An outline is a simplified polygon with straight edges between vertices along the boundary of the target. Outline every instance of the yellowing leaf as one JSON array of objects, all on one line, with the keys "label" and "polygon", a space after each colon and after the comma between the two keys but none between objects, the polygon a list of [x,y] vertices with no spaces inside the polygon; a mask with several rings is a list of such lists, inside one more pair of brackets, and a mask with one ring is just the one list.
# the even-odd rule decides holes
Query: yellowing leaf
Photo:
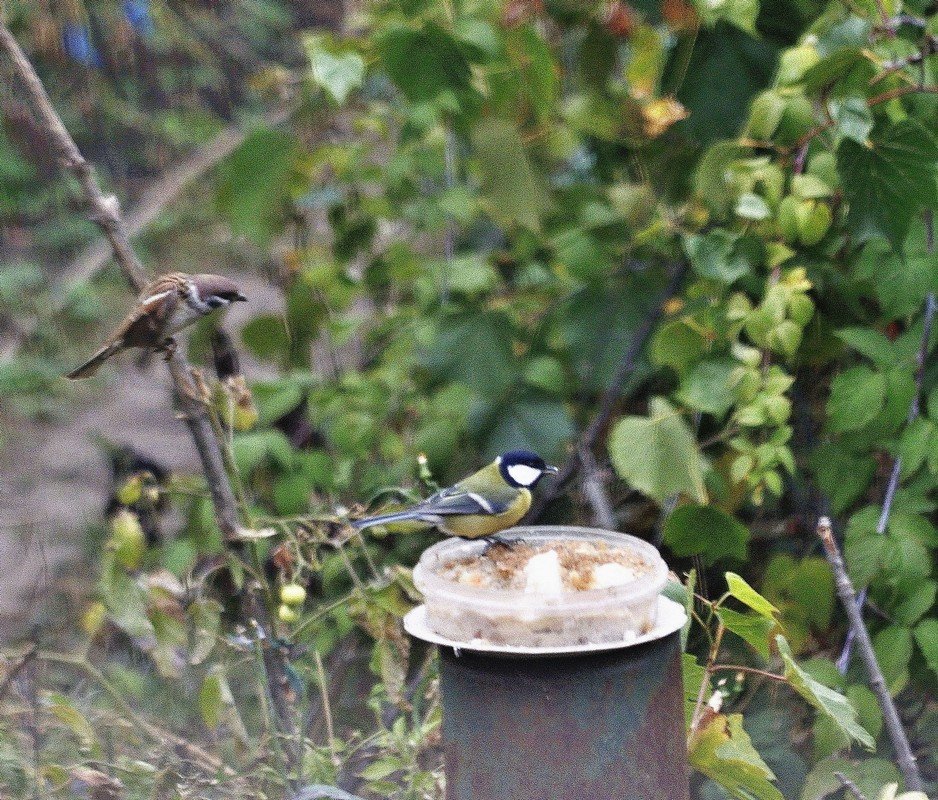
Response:
[{"label": "yellowing leaf", "polygon": [[783,800],[782,793],[770,782],[775,780],[775,775],[758,754],[742,726],[743,718],[741,714],[724,715],[716,714],[699,730],[692,735],[689,744],[689,759],[692,767],[721,785],[732,797],[741,800]]}]

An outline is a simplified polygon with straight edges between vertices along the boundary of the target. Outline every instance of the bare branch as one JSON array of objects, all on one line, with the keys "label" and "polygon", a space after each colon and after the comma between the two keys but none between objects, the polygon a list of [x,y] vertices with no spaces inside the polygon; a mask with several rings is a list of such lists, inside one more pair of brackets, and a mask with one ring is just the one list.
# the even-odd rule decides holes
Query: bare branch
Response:
[{"label": "bare branch", "polygon": [[[18,95],[47,135],[49,144],[62,167],[72,173],[80,185],[82,194],[89,207],[92,220],[99,226],[110,245],[123,274],[132,287],[139,292],[148,281],[148,273],[131,245],[116,197],[105,195],[98,184],[90,164],[85,160],[60,118],[34,69],[12,34],[5,25],[0,25],[0,50],[9,60],[22,90]],[[223,464],[222,455],[188,364],[178,351],[168,361],[182,415],[188,426],[199,455],[211,494],[218,525],[227,539],[236,534],[239,526],[237,504]]]},{"label": "bare branch", "polygon": [[688,266],[682,263],[674,267],[668,284],[633,335],[628,348],[623,355],[616,372],[600,399],[597,411],[593,419],[577,440],[572,453],[561,468],[556,478],[538,495],[526,517],[528,523],[536,521],[551,501],[560,494],[573,475],[580,461],[580,454],[583,450],[592,448],[605,428],[615,408],[627,380],[633,373],[638,359],[660,316],[666,302],[679,291]]},{"label": "bare branch", "polygon": [[863,621],[855,590],[849,578],[841,553],[834,536],[829,517],[820,517],[817,524],[817,533],[824,547],[826,557],[832,569],[838,594],[847,614],[851,630],[855,633],[859,653],[867,672],[871,688],[876,696],[883,714],[883,718],[908,790],[920,792],[923,788],[922,779],[912,750],[875,654],[869,634]]}]

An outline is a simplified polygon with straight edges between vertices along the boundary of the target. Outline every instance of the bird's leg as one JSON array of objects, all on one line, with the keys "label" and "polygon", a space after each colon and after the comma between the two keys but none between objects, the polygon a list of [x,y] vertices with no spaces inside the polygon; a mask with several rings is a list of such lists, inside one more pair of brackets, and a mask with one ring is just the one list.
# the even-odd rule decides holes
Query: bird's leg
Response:
[{"label": "bird's leg", "polygon": [[497,535],[492,535],[481,538],[486,543],[481,555],[486,556],[493,547],[503,547],[508,550],[511,550],[514,545],[518,543],[518,540],[512,541],[506,540],[501,538]]},{"label": "bird's leg", "polygon": [[178,348],[178,344],[174,337],[169,336],[162,340],[158,348],[157,349],[162,352],[165,361],[169,361],[173,356]]}]

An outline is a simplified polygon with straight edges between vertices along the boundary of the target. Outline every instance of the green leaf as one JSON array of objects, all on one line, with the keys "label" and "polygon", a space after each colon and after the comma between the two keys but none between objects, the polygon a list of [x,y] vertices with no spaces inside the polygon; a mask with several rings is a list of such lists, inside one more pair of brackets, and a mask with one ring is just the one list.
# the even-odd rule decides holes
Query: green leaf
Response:
[{"label": "green leaf", "polygon": [[696,658],[693,654],[684,652],[682,656],[682,673],[685,702],[685,710],[686,724],[689,729],[695,711],[703,682],[707,681],[707,686],[703,693],[706,698],[712,693],[706,668],[698,663]]},{"label": "green leaf", "polygon": [[563,457],[565,443],[573,438],[576,432],[573,420],[565,404],[558,400],[540,397],[524,397],[507,405],[499,405],[496,410],[494,426],[486,438],[485,451],[493,457],[508,450],[522,446],[534,450],[550,461]]},{"label": "green leaf", "polygon": [[770,656],[771,634],[777,627],[776,623],[759,614],[751,613],[740,613],[728,608],[721,607],[718,612],[719,618],[728,629],[752,646],[764,659],[768,660]]},{"label": "green leaf", "polygon": [[930,669],[938,676],[938,618],[930,618],[924,620],[917,625],[914,631],[914,636],[919,648],[924,656]]},{"label": "green leaf", "polygon": [[863,145],[873,127],[873,118],[872,113],[863,97],[850,97],[842,100],[830,100],[831,113],[836,125],[836,132],[840,136]]},{"label": "green leaf", "polygon": [[272,361],[283,360],[289,351],[291,341],[284,317],[274,314],[262,314],[253,318],[241,331],[242,340],[247,349],[261,360]]},{"label": "green leaf", "polygon": [[922,221],[917,219],[910,227],[901,255],[883,240],[873,240],[866,244],[855,266],[856,277],[871,281],[884,316],[888,319],[896,319],[908,317],[919,311],[927,294],[938,291],[938,270],[934,270],[934,256],[928,252],[926,233]]},{"label": "green leaf", "polygon": [[883,334],[871,328],[865,327],[852,327],[841,329],[835,332],[836,336],[854,350],[871,359],[877,366],[884,367],[891,366],[895,363],[896,355],[894,346]]},{"label": "green leaf", "polygon": [[785,677],[796,692],[821,713],[829,717],[845,735],[871,750],[875,749],[875,743],[871,736],[859,723],[856,711],[847,698],[813,679],[794,661],[788,642],[779,634],[776,638],[776,644],[785,667]]},{"label": "green leaf", "polygon": [[235,234],[242,235],[264,248],[283,225],[288,198],[289,177],[294,167],[299,150],[298,141],[291,135],[279,129],[258,127],[218,168],[217,208],[224,215]]},{"label": "green leaf", "polygon": [[693,734],[689,746],[689,760],[692,767],[721,785],[732,797],[741,800],[783,800],[783,796],[771,782],[776,779],[771,769],[767,766],[753,746],[750,738],[742,727],[743,719],[741,714],[724,715],[716,714],[709,721],[707,725]]},{"label": "green leaf", "polygon": [[738,574],[728,571],[725,575],[730,595],[769,621],[777,622],[778,609],[754,589]]},{"label": "green leaf", "polygon": [[682,381],[677,396],[682,403],[694,409],[712,414],[719,418],[723,417],[735,402],[736,398],[732,387],[731,376],[738,366],[738,362],[728,359],[702,361],[695,365]]},{"label": "green leaf", "polygon": [[60,693],[52,692],[45,699],[48,710],[78,738],[83,747],[87,748],[98,754],[100,750],[94,728],[85,716],[68,697]]},{"label": "green leaf", "polygon": [[873,639],[874,650],[881,670],[891,693],[895,695],[905,687],[909,679],[908,667],[912,654],[912,633],[910,629],[899,625],[890,625],[877,633]]},{"label": "green leaf", "polygon": [[361,87],[365,73],[365,62],[359,54],[349,51],[336,53],[325,35],[311,34],[304,37],[304,43],[310,66],[310,74],[314,83],[324,89],[338,105],[343,105],[352,91]]},{"label": "green leaf", "polygon": [[886,377],[880,372],[876,372],[864,366],[857,366],[840,373],[833,381],[827,405],[827,427],[834,433],[842,433],[861,428],[873,420],[883,407],[886,397]]},{"label": "green leaf", "polygon": [[664,526],[664,541],[677,556],[702,555],[707,567],[723,558],[746,559],[750,530],[731,515],[713,506],[687,504],[677,507],[667,519]]},{"label": "green leaf", "polygon": [[223,675],[219,668],[213,668],[204,678],[200,688],[198,702],[199,711],[206,726],[211,730],[217,729],[225,707],[223,695],[224,690],[223,683]]},{"label": "green leaf", "polygon": [[482,120],[475,128],[472,138],[473,148],[480,174],[483,195],[487,198],[491,206],[491,212],[496,219],[508,223],[514,223],[539,231],[542,217],[551,207],[551,200],[540,178],[531,165],[520,136],[515,126],[509,120],[493,117]]},{"label": "green leaf", "polygon": [[703,236],[687,236],[684,240],[684,247],[693,268],[701,277],[709,278],[730,284],[750,272],[753,265],[745,248],[737,247],[739,237],[719,227]]},{"label": "green leaf", "polygon": [[[764,38],[756,38],[738,27],[719,21],[716,27],[700,29],[676,97],[691,114],[682,126],[690,137],[703,144],[736,136],[746,120],[749,106],[754,95],[768,86],[775,70],[777,47]],[[734,11],[740,7],[733,3],[728,3]]]},{"label": "green leaf", "polygon": [[832,511],[837,514],[846,510],[862,496],[869,486],[876,472],[877,461],[868,453],[856,454],[835,441],[821,444],[810,457],[810,465],[816,476],[819,486],[831,502]]},{"label": "green leaf", "polygon": [[938,582],[931,580],[922,580],[916,576],[911,579],[912,586],[903,590],[903,595],[898,603],[892,610],[892,617],[900,624],[910,626],[914,624],[932,608],[938,595]]},{"label": "green leaf", "polygon": [[760,221],[771,217],[771,209],[765,200],[757,194],[750,192],[744,192],[739,198],[736,205],[735,212],[741,218],[752,221]]},{"label": "green leaf", "polygon": [[614,466],[618,474],[640,491],[660,502],[675,494],[685,494],[701,503],[706,502],[706,492],[703,482],[703,460],[692,432],[679,412],[663,398],[652,398],[649,404],[650,417],[626,416],[616,424],[609,438],[609,451]]},{"label": "green leaf", "polygon": [[435,101],[441,93],[447,91],[456,95],[470,89],[471,75],[470,65],[455,39],[440,26],[428,22],[423,28],[417,30],[401,25],[391,27],[377,39],[377,47],[384,67],[391,79],[411,102]]},{"label": "green leaf", "polygon": [[512,348],[513,328],[507,316],[499,312],[466,312],[443,317],[431,347],[422,360],[434,379],[441,381],[461,383],[469,387],[478,395],[491,398],[498,398],[517,377],[516,358]]},{"label": "green leaf", "polygon": [[849,206],[847,223],[858,243],[881,236],[890,242],[894,250],[900,251],[912,220],[921,208],[938,205],[935,168],[938,161],[938,141],[930,131],[915,121],[908,119],[903,121],[886,125],[872,133],[872,148],[846,138],[840,145],[837,152],[838,169]]}]

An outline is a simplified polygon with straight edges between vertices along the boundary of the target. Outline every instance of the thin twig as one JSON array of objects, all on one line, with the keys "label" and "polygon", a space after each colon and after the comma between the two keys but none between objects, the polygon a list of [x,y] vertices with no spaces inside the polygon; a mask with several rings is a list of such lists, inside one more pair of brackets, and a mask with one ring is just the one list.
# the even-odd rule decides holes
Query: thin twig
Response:
[{"label": "thin twig", "polygon": [[[76,178],[90,210],[91,219],[97,224],[107,239],[124,276],[138,293],[146,284],[149,276],[130,242],[116,197],[105,195],[98,184],[90,164],[85,160],[54,107],[40,79],[11,32],[5,25],[0,25],[0,51],[5,54],[22,89],[19,95],[45,133],[59,163]],[[174,383],[181,413],[188,426],[200,458],[213,501],[217,523],[227,539],[233,537],[239,528],[237,506],[228,477],[225,472],[220,449],[193,380],[189,365],[178,351],[167,361]]]},{"label": "thin twig", "polygon": [[866,800],[866,798],[855,783],[840,772],[835,772],[834,774],[844,788],[857,800]]},{"label": "thin twig", "polygon": [[686,264],[681,263],[674,267],[667,285],[634,333],[627,349],[619,363],[615,374],[600,399],[596,413],[591,422],[580,435],[571,454],[567,459],[554,480],[538,495],[526,517],[527,522],[535,522],[551,501],[562,492],[580,464],[580,454],[583,450],[592,448],[605,428],[620,398],[624,385],[635,369],[637,361],[661,314],[665,303],[679,291],[687,270]]},{"label": "thin twig", "polygon": [[904,777],[907,789],[911,791],[922,791],[923,784],[916,760],[903,727],[894,702],[876,657],[870,636],[863,621],[855,590],[850,580],[839,548],[833,534],[831,522],[828,517],[820,517],[817,524],[817,533],[824,547],[826,557],[832,569],[838,594],[847,614],[851,630],[855,631],[858,650],[867,672],[871,688],[876,696],[883,714],[884,723],[894,748],[899,767]]},{"label": "thin twig", "polygon": [[747,666],[727,664],[728,665],[715,665],[709,668],[709,672],[723,671],[743,673],[755,675],[778,682],[786,683],[789,681],[783,675],[779,675],[771,672]]}]

